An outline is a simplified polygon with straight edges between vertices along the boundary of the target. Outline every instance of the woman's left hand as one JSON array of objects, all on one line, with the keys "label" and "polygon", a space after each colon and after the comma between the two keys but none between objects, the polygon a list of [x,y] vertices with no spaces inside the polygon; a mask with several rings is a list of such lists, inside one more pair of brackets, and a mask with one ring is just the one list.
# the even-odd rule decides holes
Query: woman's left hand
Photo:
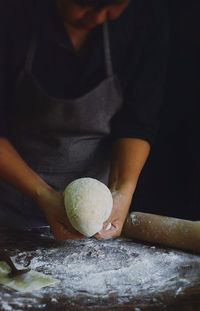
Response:
[{"label": "woman's left hand", "polygon": [[119,236],[120,236],[125,221],[128,213],[131,201],[129,197],[127,195],[123,194],[119,191],[117,191],[112,193],[113,199],[113,207],[112,212],[110,216],[106,222],[105,222],[102,230],[95,235],[95,238],[99,240],[102,239],[106,239],[115,238]]}]

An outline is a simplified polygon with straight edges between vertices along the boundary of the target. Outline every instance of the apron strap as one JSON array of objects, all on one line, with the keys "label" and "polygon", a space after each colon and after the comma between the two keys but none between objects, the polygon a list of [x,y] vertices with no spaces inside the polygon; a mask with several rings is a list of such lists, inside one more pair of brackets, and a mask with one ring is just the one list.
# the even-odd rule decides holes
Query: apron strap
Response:
[{"label": "apron strap", "polygon": [[35,54],[37,45],[37,37],[38,37],[36,33],[36,31],[32,38],[29,47],[26,59],[24,68],[26,72],[28,72],[30,75],[32,71],[32,67]]},{"label": "apron strap", "polygon": [[[113,76],[113,68],[111,55],[110,42],[109,37],[108,24],[106,23],[104,23],[103,28],[103,32],[104,48],[105,58],[106,68],[106,72],[108,77]],[[38,33],[36,30],[32,38],[28,51],[25,63],[25,68],[26,72],[31,73],[32,71],[32,67],[35,54],[37,45]]]},{"label": "apron strap", "polygon": [[109,37],[108,24],[106,23],[105,22],[103,26],[104,42],[105,59],[106,64],[106,68],[107,76],[109,77],[113,76],[113,68],[111,55],[110,42]]},{"label": "apron strap", "polygon": [[32,70],[32,67],[36,50],[37,46],[38,37],[41,30],[41,28],[43,24],[43,15],[45,14],[46,10],[46,2],[44,1],[40,1],[42,2],[36,2],[35,7],[35,13],[34,11],[35,19],[33,35],[30,42],[25,62],[24,69],[25,71],[31,74]]}]

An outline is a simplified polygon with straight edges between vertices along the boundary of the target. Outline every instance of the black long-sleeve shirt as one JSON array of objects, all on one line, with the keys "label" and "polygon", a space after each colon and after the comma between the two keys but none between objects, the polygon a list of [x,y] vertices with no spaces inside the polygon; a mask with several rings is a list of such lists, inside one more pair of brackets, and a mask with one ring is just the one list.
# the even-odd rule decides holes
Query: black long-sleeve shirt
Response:
[{"label": "black long-sleeve shirt", "polygon": [[[42,20],[39,31],[37,48],[33,65],[33,73],[43,88],[50,96],[64,98],[74,98],[82,95],[90,90],[103,80],[106,76],[102,27],[97,27],[91,34],[86,50],[81,54],[76,53],[55,8],[55,0],[0,0],[0,136],[6,136],[13,125],[8,123],[8,115],[12,113],[12,108],[15,103],[14,97],[16,82],[23,65],[38,20]],[[156,0],[131,0],[129,5],[125,12],[116,20],[108,22],[111,51],[114,72],[118,77],[121,84],[124,101],[122,109],[114,118],[112,122],[112,135],[117,138],[128,137],[140,138],[152,143],[158,127],[160,106],[162,99],[168,48],[168,27],[167,12],[164,1]],[[35,15],[36,4],[39,9]]]}]

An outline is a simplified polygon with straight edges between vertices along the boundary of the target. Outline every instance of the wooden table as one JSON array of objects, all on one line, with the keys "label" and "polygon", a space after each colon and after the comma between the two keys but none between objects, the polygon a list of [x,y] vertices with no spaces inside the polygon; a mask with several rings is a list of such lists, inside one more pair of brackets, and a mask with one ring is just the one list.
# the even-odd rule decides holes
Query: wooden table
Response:
[{"label": "wooden table", "polygon": [[0,302],[0,310],[46,310],[50,311],[55,310],[136,310],[200,310],[200,255],[162,248],[149,245],[139,244],[129,240],[98,241],[91,239],[83,241],[67,241],[63,242],[55,241],[48,228],[30,229],[19,231],[0,230],[0,249],[6,249],[14,259],[16,263],[25,264],[29,261],[32,269],[51,275],[61,280],[59,284],[43,289],[38,292],[19,293],[1,285]]}]

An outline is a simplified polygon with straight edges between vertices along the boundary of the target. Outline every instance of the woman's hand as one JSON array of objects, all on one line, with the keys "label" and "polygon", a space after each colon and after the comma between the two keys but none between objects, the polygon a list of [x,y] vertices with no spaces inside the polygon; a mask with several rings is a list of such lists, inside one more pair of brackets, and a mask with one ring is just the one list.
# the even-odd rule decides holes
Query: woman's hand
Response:
[{"label": "woman's hand", "polygon": [[41,208],[45,215],[48,223],[50,225],[52,232],[54,235],[56,239],[61,240],[73,239],[74,240],[82,239],[85,237],[84,236],[75,230],[70,223],[68,219],[64,204],[64,197],[63,193],[55,191],[54,189],[50,188],[44,191],[38,196],[37,201],[38,206]]},{"label": "woman's hand", "polygon": [[[125,221],[131,204],[133,194],[134,194],[139,176],[144,165],[146,161],[150,150],[150,146],[148,142],[141,139],[135,138],[121,138],[113,144],[111,166],[109,182],[109,187],[113,196],[113,207],[111,215],[104,225],[103,229],[95,237],[98,239],[107,239],[115,237],[120,236]],[[112,227],[108,230],[106,230],[110,222]]]},{"label": "woman's hand", "polygon": [[100,239],[107,239],[114,238],[120,236],[125,221],[127,216],[131,201],[129,196],[128,196],[124,194],[119,191],[115,191],[117,192],[112,192],[113,200],[113,207],[112,212],[110,216],[106,222],[104,224],[103,228],[100,232],[95,235],[95,238]]}]

